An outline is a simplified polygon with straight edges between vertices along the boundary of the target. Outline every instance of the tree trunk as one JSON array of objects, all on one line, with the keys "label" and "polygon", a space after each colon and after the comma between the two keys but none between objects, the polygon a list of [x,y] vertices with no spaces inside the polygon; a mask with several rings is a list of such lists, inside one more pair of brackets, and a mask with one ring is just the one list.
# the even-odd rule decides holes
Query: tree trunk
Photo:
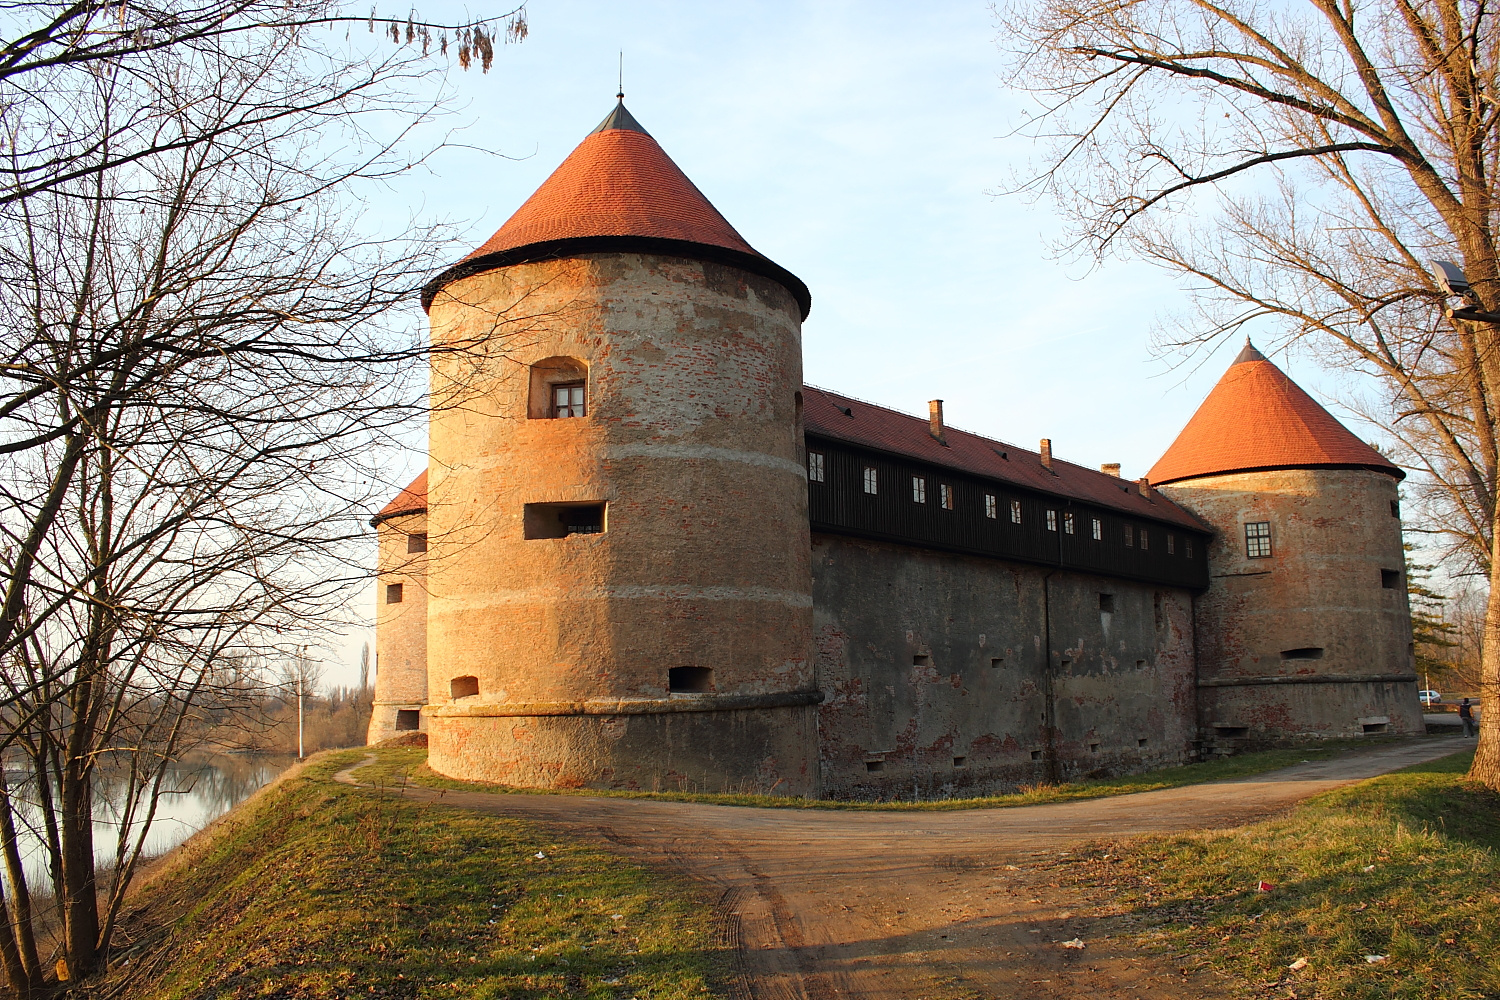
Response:
[{"label": "tree trunk", "polygon": [[61,797],[61,863],[64,887],[63,913],[65,924],[65,945],[70,977],[78,981],[94,973],[97,963],[98,915],[92,822],[91,763],[88,757],[87,731],[94,715],[92,680],[84,680],[77,687],[72,698],[72,732],[63,766]]},{"label": "tree trunk", "polygon": [[[1468,778],[1500,791],[1500,551],[1494,551],[1491,559],[1489,596],[1486,611],[1481,654],[1479,739]],[[1500,546],[1500,532],[1492,532],[1492,546]],[[1500,515],[1496,524],[1500,527]]]},{"label": "tree trunk", "polygon": [[[11,892],[14,906],[15,938],[0,940],[0,948],[6,949],[5,959],[8,976],[10,973],[11,950],[15,950],[15,957],[30,989],[39,990],[43,985],[43,976],[34,934],[29,887],[26,883],[9,791],[4,775],[3,766],[0,766],[0,852],[3,852],[5,877]],[[46,781],[46,775],[38,769],[36,775],[37,781]],[[12,919],[6,914],[7,932]],[[21,994],[26,995],[17,982],[16,987]]]},{"label": "tree trunk", "polygon": [[31,979],[21,960],[11,925],[11,918],[3,897],[3,890],[0,890],[0,968],[4,973],[6,983],[12,995],[23,1000],[31,996]]}]

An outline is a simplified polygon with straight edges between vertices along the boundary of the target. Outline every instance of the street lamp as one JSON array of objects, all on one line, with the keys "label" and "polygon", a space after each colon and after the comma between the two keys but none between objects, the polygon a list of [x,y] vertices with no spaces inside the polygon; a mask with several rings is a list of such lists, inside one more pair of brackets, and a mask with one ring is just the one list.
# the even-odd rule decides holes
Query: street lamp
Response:
[{"label": "street lamp", "polygon": [[1431,263],[1433,272],[1439,285],[1449,297],[1462,298],[1472,304],[1455,308],[1445,303],[1443,309],[1445,317],[1453,319],[1500,322],[1500,313],[1484,311],[1478,308],[1478,302],[1473,293],[1469,282],[1461,267],[1453,261],[1433,259]]}]

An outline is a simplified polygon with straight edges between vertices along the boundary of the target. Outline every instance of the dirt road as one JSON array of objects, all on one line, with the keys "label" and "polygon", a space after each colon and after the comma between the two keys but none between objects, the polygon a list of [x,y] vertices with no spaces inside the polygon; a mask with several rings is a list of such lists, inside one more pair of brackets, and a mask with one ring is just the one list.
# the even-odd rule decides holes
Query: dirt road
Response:
[{"label": "dirt road", "polygon": [[[723,934],[739,948],[737,995],[748,1000],[827,1000],[836,996],[893,1000],[994,997],[1199,999],[1227,994],[1210,974],[1185,971],[1165,958],[1145,956],[1109,936],[1113,926],[1095,905],[1051,876],[1058,853],[1091,841],[1156,833],[1235,826],[1276,812],[1311,794],[1465,749],[1459,738],[1435,738],[1379,747],[1250,778],[1112,798],[1017,808],[939,812],[867,812],[761,809],[612,798],[410,790],[412,797],[552,823],[574,834],[604,839],[631,856],[683,871],[720,887]],[[1061,942],[1079,937],[1085,949],[1066,949]]]}]

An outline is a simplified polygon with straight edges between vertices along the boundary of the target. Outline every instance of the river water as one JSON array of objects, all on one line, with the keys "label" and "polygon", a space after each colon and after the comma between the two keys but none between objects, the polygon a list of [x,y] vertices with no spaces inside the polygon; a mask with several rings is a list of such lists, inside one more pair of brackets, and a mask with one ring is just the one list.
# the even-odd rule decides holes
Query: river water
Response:
[{"label": "river water", "polygon": [[[168,768],[156,814],[146,836],[145,856],[160,855],[172,849],[276,777],[296,760],[289,755],[198,753]],[[101,774],[95,792],[95,859],[103,866],[112,865],[123,805],[123,784],[106,773]],[[35,827],[36,811],[21,807],[21,817],[31,829],[20,832],[28,882],[34,890],[48,891],[44,842]],[[11,771],[11,788],[20,788],[25,775]]]}]

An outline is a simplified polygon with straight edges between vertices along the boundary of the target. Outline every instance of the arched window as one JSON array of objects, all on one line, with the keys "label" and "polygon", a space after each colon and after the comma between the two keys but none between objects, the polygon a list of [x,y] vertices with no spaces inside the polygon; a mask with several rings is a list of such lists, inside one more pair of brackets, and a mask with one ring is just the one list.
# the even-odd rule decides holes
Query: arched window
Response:
[{"label": "arched window", "polygon": [[538,361],[531,366],[528,417],[534,419],[579,418],[588,416],[590,406],[587,364],[579,359],[559,356]]}]

